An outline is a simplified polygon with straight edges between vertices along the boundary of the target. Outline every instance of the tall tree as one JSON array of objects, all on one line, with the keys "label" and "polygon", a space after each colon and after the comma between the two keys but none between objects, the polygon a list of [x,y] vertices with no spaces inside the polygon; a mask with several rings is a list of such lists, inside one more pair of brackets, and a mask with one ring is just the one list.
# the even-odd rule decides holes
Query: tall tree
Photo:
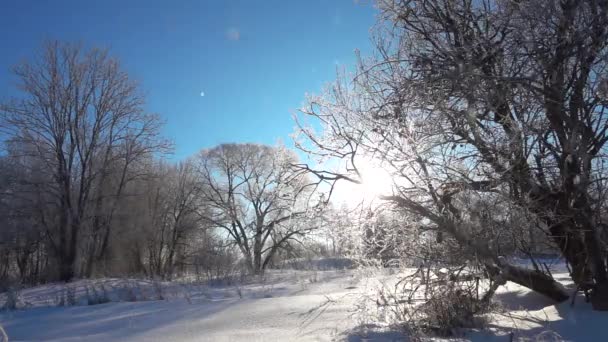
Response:
[{"label": "tall tree", "polygon": [[257,274],[263,272],[279,249],[286,247],[288,243],[314,229],[314,225],[303,219],[311,210],[309,199],[311,195],[310,186],[307,182],[306,176],[291,167],[297,160],[293,153],[285,149],[253,144],[223,144],[211,149],[202,151],[198,157],[198,166],[202,197],[209,209],[203,218],[213,226],[223,229],[240,250],[250,271]]},{"label": "tall tree", "polygon": [[[328,180],[347,179],[358,181],[354,155],[365,154],[379,159],[395,178],[395,192],[384,197],[399,207],[429,220],[435,229],[476,250],[488,268],[496,268],[496,272],[559,300],[567,298],[541,269],[525,275],[496,257],[497,253],[470,236],[472,211],[461,203],[468,197],[497,200],[528,213],[570,265],[574,282],[589,294],[594,307],[608,309],[608,293],[605,224],[602,211],[607,132],[608,1],[563,0],[511,1],[491,0],[475,1],[379,0],[383,21],[378,25],[376,56],[360,60],[358,71],[352,78],[345,75],[321,97],[312,97],[304,113],[318,119],[325,129],[318,135],[302,122],[301,134],[309,139],[301,145],[325,156],[332,156],[351,161],[350,173],[320,174]],[[494,218],[492,225],[508,228],[509,221]]]},{"label": "tall tree", "polygon": [[[160,122],[157,116],[146,113],[143,108],[144,101],[136,83],[130,79],[117,60],[109,56],[108,51],[97,49],[84,50],[81,46],[53,41],[45,44],[38,59],[24,62],[14,68],[22,96],[1,106],[2,127],[14,144],[30,147],[21,151],[44,165],[50,177],[47,182],[39,184],[39,190],[52,198],[48,206],[40,208],[39,222],[59,263],[59,279],[68,280],[75,276],[79,242],[83,239],[82,232],[86,225],[92,226],[93,240],[91,257],[102,255],[106,249],[113,206],[105,214],[100,211],[104,200],[119,197],[127,179],[126,175],[137,158],[151,155],[166,148],[168,144],[159,136]],[[118,175],[119,186],[106,192],[101,186],[114,175]]]}]

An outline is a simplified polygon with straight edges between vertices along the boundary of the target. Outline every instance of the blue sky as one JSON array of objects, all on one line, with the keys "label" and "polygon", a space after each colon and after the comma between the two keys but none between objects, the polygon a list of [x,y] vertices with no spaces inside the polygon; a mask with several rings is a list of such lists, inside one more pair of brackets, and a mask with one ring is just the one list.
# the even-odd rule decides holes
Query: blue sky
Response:
[{"label": "blue sky", "polygon": [[32,56],[45,39],[79,41],[91,46],[109,47],[113,55],[118,57],[132,77],[140,81],[147,96],[147,110],[161,114],[166,122],[165,135],[176,142],[175,159],[181,159],[203,148],[226,142],[254,142],[271,144],[280,139],[290,146],[289,136],[293,130],[292,112],[302,104],[306,92],[316,92],[335,77],[336,63],[349,66],[354,63],[354,51],[357,47],[364,53],[370,50],[369,31],[375,20],[375,11],[369,1],[341,0],[240,0],[187,0],[183,1],[147,0],[62,1],[4,0],[0,2],[0,37],[4,48],[0,56],[0,99],[13,95],[10,67],[22,59]]}]

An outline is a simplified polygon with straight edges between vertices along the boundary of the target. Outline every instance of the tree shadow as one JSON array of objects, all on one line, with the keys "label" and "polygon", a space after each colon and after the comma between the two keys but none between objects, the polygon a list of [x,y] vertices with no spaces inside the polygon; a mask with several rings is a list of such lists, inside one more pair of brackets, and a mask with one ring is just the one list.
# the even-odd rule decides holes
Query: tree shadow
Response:
[{"label": "tree shadow", "polygon": [[555,301],[552,300],[538,293],[531,291],[511,291],[507,292],[495,293],[494,299],[500,302],[500,305],[505,309],[510,311],[526,309],[534,311],[543,309],[547,307],[555,305]]},{"label": "tree shadow", "polygon": [[227,303],[208,302],[193,304],[162,301],[132,302],[117,302],[91,306],[55,307],[35,308],[17,311],[1,315],[5,328],[11,340],[58,340],[68,337],[81,337],[85,340],[89,338],[109,340],[122,339],[128,339],[173,324],[179,324],[183,319],[200,320],[226,309],[237,300]]}]

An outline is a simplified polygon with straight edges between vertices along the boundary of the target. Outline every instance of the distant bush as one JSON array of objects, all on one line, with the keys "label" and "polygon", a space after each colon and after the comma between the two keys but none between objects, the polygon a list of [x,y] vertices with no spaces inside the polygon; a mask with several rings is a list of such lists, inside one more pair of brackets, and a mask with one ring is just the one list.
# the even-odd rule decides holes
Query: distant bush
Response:
[{"label": "distant bush", "polygon": [[102,304],[110,302],[110,300],[104,287],[102,283],[101,287],[101,291],[98,291],[96,287],[93,285],[89,291],[89,286],[85,286],[85,291],[88,305],[95,305]]},{"label": "distant bush", "polygon": [[164,292],[162,288],[162,284],[158,281],[156,280],[152,282],[154,290],[157,300],[165,300]]},{"label": "distant bush", "polygon": [[134,302],[138,301],[137,295],[136,295],[135,291],[134,286],[127,284],[123,284],[122,288],[120,290],[120,299],[124,301],[130,302]]},{"label": "distant bush", "polygon": [[6,293],[6,300],[3,307],[6,310],[16,310],[18,305],[19,295],[18,290],[14,287],[9,287],[7,292]]},{"label": "distant bush", "polygon": [[277,267],[288,269],[301,270],[322,270],[345,269],[351,269],[356,267],[356,263],[351,259],[347,258],[333,257],[325,258],[310,259],[302,258],[292,259],[286,260]]},{"label": "distant bush", "polygon": [[76,288],[72,286],[66,286],[65,291],[65,302],[66,306],[74,306],[77,304],[76,299]]}]

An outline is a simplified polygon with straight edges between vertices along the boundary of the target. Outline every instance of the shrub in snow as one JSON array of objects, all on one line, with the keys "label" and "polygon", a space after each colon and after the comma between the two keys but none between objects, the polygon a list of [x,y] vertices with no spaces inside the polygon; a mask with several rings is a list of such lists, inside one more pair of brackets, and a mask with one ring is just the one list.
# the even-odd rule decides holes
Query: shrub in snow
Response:
[{"label": "shrub in snow", "polygon": [[300,285],[301,289],[304,290],[308,289],[309,283],[309,281],[307,281],[305,276],[301,276],[299,273],[297,276],[297,281]]},{"label": "shrub in snow", "polygon": [[84,286],[85,292],[85,296],[87,300],[87,304],[90,305],[94,305],[94,300],[91,295],[91,293],[88,286],[86,285]]},{"label": "shrub in snow", "polygon": [[129,286],[128,284],[123,284],[120,294],[121,300],[129,302],[135,302],[137,301],[137,297],[135,292],[133,286]]},{"label": "shrub in snow", "polygon": [[56,298],[55,302],[55,306],[60,307],[66,306],[65,305],[65,299],[62,292]]},{"label": "shrub in snow", "polygon": [[[381,281],[377,297],[375,297],[376,311],[368,303],[366,307],[360,307],[360,311],[370,317],[372,322],[380,322],[393,326],[399,326],[411,336],[423,340],[427,334],[445,336],[450,336],[462,329],[483,327],[486,323],[485,314],[494,308],[491,299],[496,290],[503,282],[499,279],[492,281],[483,278],[482,274],[475,273],[473,269],[465,270],[461,267],[452,268],[438,267],[422,267],[414,271],[410,270],[403,273],[388,277]],[[386,270],[384,274],[390,273]]]},{"label": "shrub in snow", "polygon": [[190,293],[190,289],[186,286],[181,286],[182,294],[184,299],[190,304],[192,304],[192,301]]},{"label": "shrub in snow", "polygon": [[75,288],[70,286],[65,286],[67,287],[62,288],[55,297],[55,306],[61,307],[66,306],[72,306],[76,305],[76,301]]},{"label": "shrub in snow", "polygon": [[75,287],[71,286],[66,286],[65,291],[65,305],[70,306],[75,306],[76,304],[76,291]]},{"label": "shrub in snow", "polygon": [[110,302],[110,298],[109,297],[108,292],[103,284],[100,285],[101,290],[100,295],[100,301],[99,299],[100,304]]},{"label": "shrub in snow", "polygon": [[110,300],[105,289],[105,288],[102,283],[101,287],[101,291],[98,291],[96,287],[92,285],[89,291],[89,287],[85,285],[85,292],[87,299],[88,305],[95,305],[102,304],[110,302]]},{"label": "shrub in snow", "polygon": [[18,290],[17,290],[13,287],[9,287],[7,292],[6,293],[6,301],[3,308],[6,310],[16,310],[18,305],[19,295]]},{"label": "shrub in snow", "polygon": [[310,283],[314,283],[318,282],[318,274],[316,270],[314,271],[312,271],[311,276],[310,274],[309,281]]},{"label": "shrub in snow", "polygon": [[165,300],[165,297],[163,292],[162,285],[159,281],[155,280],[154,280],[152,284],[155,292],[156,298],[159,300]]},{"label": "shrub in snow", "polygon": [[478,315],[484,312],[488,309],[488,304],[478,299],[472,288],[467,286],[462,286],[454,282],[447,282],[446,284],[435,289],[433,296],[419,308],[423,317],[419,323],[423,330],[431,331],[443,336],[448,336],[453,335],[455,331],[461,328],[472,328],[482,326],[484,322]]}]

